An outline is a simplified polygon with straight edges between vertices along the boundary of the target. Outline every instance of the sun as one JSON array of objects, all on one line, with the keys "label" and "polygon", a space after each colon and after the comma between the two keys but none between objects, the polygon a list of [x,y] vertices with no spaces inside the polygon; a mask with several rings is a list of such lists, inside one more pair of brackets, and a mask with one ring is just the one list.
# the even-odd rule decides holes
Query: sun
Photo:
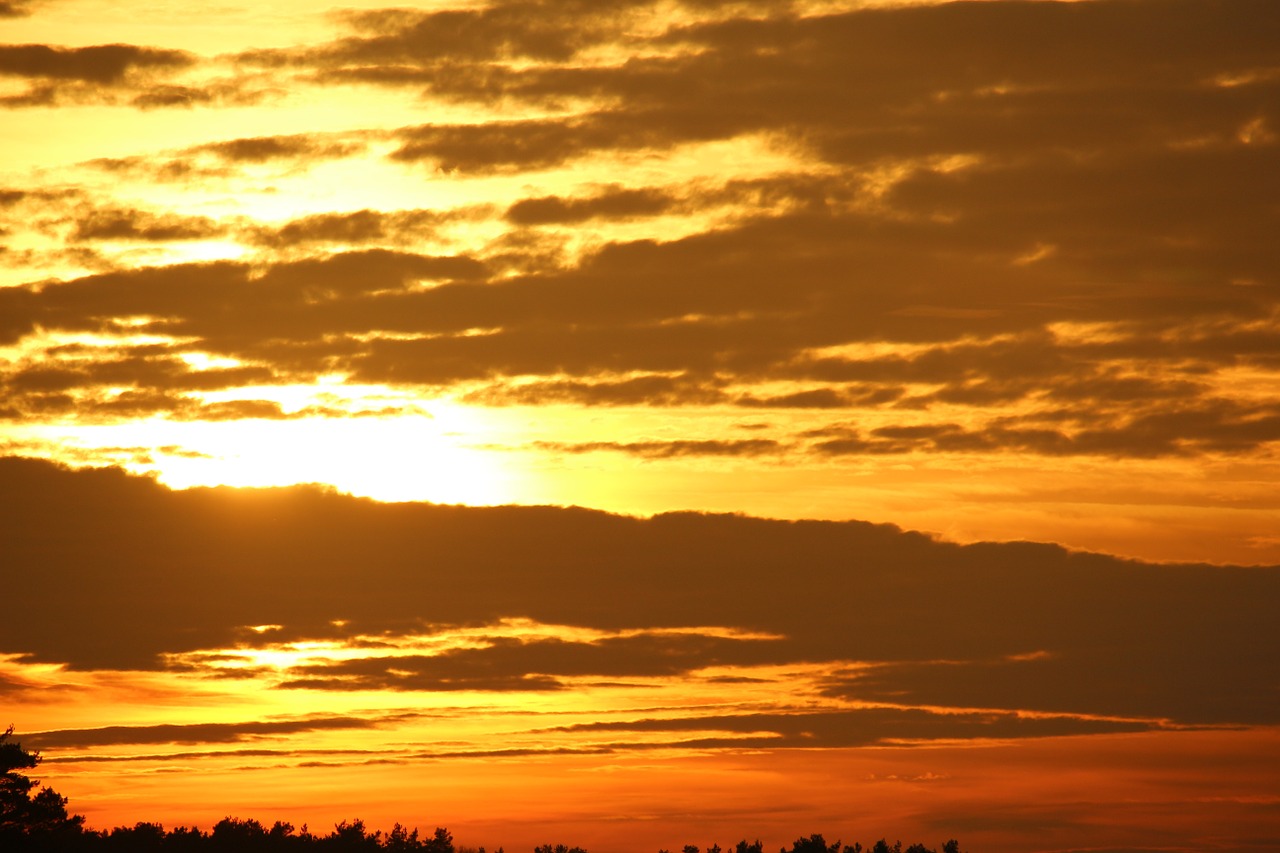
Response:
[{"label": "sun", "polygon": [[473,433],[457,429],[460,421],[472,420],[459,410],[446,412],[442,413],[350,418],[314,417],[286,420],[243,420],[189,425],[201,434],[195,444],[201,454],[176,454],[156,462],[160,482],[175,488],[210,485],[257,487],[315,483],[332,486],[340,491],[382,501],[423,501],[489,506],[512,501],[514,476],[501,464],[497,454],[475,446]]},{"label": "sun", "polygon": [[220,420],[173,420],[159,417],[141,421],[89,424],[68,422],[16,430],[8,439],[28,453],[72,465],[115,463],[133,473],[152,475],[163,485],[177,489],[218,486],[265,487],[316,484],[384,502],[422,501],[447,504],[496,505],[521,502],[524,479],[508,454],[493,448],[493,428],[479,412],[443,401],[435,401],[400,414],[336,416],[329,414]]}]

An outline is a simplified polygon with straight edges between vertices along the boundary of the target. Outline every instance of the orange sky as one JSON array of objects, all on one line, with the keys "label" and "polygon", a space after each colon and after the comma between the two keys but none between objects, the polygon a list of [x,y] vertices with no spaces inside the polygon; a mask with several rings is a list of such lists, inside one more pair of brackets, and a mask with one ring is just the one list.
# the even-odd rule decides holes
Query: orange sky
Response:
[{"label": "orange sky", "polygon": [[252,5],[82,0],[0,0],[0,572],[24,606],[0,625],[0,696],[23,744],[43,750],[43,775],[99,828],[141,820],[208,824],[229,813],[326,827],[342,818],[450,827],[461,843],[514,850],[549,841],[629,853],[757,837],[777,846],[814,831],[866,844],[884,835],[937,845],[953,834],[972,850],[1271,849],[1280,837],[1280,635],[1272,624],[1280,592],[1280,10],[1272,0],[1113,0],[933,3],[596,0]]}]

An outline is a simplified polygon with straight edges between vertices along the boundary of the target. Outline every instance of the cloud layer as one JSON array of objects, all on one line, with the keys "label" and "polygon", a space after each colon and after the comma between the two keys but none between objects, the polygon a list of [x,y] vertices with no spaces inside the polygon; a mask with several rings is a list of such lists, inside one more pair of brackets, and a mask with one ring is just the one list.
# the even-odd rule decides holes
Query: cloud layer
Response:
[{"label": "cloud layer", "polygon": [[[1012,724],[1001,711],[1130,720],[1126,726],[1275,724],[1278,635],[1270,612],[1280,578],[1275,569],[1143,564],[1029,543],[953,545],[887,526],[853,522],[779,522],[732,516],[675,513],[644,520],[573,509],[384,505],[307,488],[240,493],[224,490],[173,491],[111,470],[71,472],[35,460],[2,460],[8,569],[28,604],[0,628],[0,651],[79,670],[217,671],[219,653],[246,656],[298,640],[337,642],[334,652],[273,674],[249,668],[242,677],[265,677],[278,688],[353,691],[556,691],[637,679],[761,673],[767,667],[817,665],[824,669],[816,688],[826,697],[864,703],[985,710]],[[401,639],[487,625],[463,645],[433,648]],[[588,635],[513,635],[500,626],[523,623],[571,628]],[[838,720],[867,723],[874,739],[876,716],[858,712]]]},{"label": "cloud layer", "polygon": [[[211,379],[173,368],[175,353],[203,352],[251,365],[264,382],[307,381],[324,372],[488,405],[556,403],[779,408],[811,412],[810,433],[771,436],[800,457],[957,453],[1124,458],[1272,456],[1280,429],[1274,395],[1248,393],[1239,378],[1275,383],[1277,304],[1275,229],[1277,18],[1268,3],[1094,1],[1087,3],[965,3],[807,12],[803,5],[742,7],[740,16],[693,3],[665,22],[648,2],[590,6],[514,2],[444,11],[366,10],[341,19],[350,33],[326,43],[208,58],[152,46],[0,46],[0,72],[49,85],[127,86],[132,74],[211,74],[232,61],[244,86],[320,94],[339,85],[496,111],[507,117],[283,136],[227,137],[103,166],[186,186],[194,197],[255,167],[289,171],[359,161],[439,179],[552,174],[593,162],[613,164],[614,183],[558,181],[556,192],[525,191],[503,204],[321,210],[281,221],[121,204],[89,191],[59,200],[26,188],[7,191],[11,230],[36,226],[100,272],[50,282],[41,277],[3,292],[4,342],[32,341],[37,330],[111,335],[127,328],[170,340],[165,350],[123,361],[116,346],[76,351],[77,368],[50,367],[70,355],[45,348],[5,365],[0,408],[10,420],[205,416],[192,394]],[[755,175],[731,162],[686,181],[655,182],[633,164],[697,146],[743,144],[760,140],[790,165]],[[251,254],[243,261],[131,265],[126,246],[176,252],[185,241],[217,241]],[[603,236],[566,254],[588,227]],[[19,265],[56,257],[8,252]],[[463,225],[488,235],[459,246]],[[59,369],[58,388],[37,376]],[[109,394],[94,377],[114,373]]]}]

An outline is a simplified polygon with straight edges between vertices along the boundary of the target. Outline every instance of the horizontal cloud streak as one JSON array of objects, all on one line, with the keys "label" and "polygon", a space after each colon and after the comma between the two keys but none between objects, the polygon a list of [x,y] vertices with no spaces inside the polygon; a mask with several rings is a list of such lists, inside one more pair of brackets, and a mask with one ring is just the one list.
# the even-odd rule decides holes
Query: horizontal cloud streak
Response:
[{"label": "horizontal cloud streak", "polygon": [[322,717],[293,720],[187,724],[179,725],[166,724],[147,726],[108,726],[93,729],[61,730],[23,734],[23,744],[34,749],[78,749],[116,745],[161,744],[236,743],[277,736],[336,729],[364,729],[377,725],[379,721],[350,717]]},{"label": "horizontal cloud streak", "polygon": [[191,64],[192,58],[184,52],[122,44],[71,48],[34,44],[21,45],[0,45],[0,73],[18,76],[72,80],[109,84],[120,81],[129,70],[144,68],[176,68]]},{"label": "horizontal cloud streak", "polygon": [[674,675],[708,667],[823,662],[838,669],[861,660],[877,666],[830,682],[830,694],[879,701],[915,696],[919,704],[1148,718],[1200,724],[1276,722],[1266,696],[1276,679],[1277,635],[1269,609],[1280,577],[1274,569],[1140,564],[1026,543],[951,545],[882,525],[778,521],[679,513],[644,520],[566,509],[387,506],[312,490],[175,492],[110,471],[65,472],[39,462],[10,459],[0,464],[6,493],[25,496],[4,515],[9,562],[33,606],[0,627],[0,650],[78,668],[163,668],[162,655],[254,644],[241,625],[283,625],[297,639],[372,637],[517,618],[603,631],[689,630],[707,624],[780,637],[769,641],[726,640],[689,634],[582,642],[488,641],[483,647],[433,656],[381,658],[374,649],[358,660],[288,671],[294,688],[553,689],[566,677],[617,679]]}]

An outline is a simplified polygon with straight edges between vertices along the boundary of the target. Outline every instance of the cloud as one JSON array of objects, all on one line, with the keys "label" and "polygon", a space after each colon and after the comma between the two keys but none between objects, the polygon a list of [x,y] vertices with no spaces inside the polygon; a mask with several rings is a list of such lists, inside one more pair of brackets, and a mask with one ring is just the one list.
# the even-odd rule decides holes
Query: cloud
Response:
[{"label": "cloud", "polygon": [[[589,9],[516,3],[434,13],[373,12],[348,18],[372,34],[347,38],[318,49],[270,54],[269,59],[315,66],[324,79],[419,87],[455,99],[494,102],[510,99],[542,105],[585,101],[624,104],[626,108],[494,127],[421,128],[399,157],[437,159],[447,168],[468,169],[542,165],[589,150],[631,148],[794,128],[814,151],[832,163],[866,163],[885,158],[968,151],[998,154],[1108,149],[1120,138],[1163,145],[1169,138],[1196,138],[1221,119],[1248,121],[1267,102],[1239,92],[1215,92],[1205,84],[1226,73],[1270,67],[1274,27],[1264,1],[1233,5],[1184,2],[1163,5],[1158,15],[1141,2],[1104,2],[1083,7],[1006,2],[868,8],[823,15],[776,14],[745,18],[723,15],[641,35],[630,17],[646,4],[621,4]],[[611,46],[629,58],[614,64],[569,62],[586,44]],[[1091,45],[1088,73],[1079,70],[1079,44]],[[1028,38],[1043,48],[1032,55],[1015,48]],[[954,32],[974,33],[974,39],[956,43]],[[1131,33],[1144,32],[1143,45],[1135,50]],[[529,59],[516,71],[504,60]]]},{"label": "cloud", "polygon": [[[262,166],[269,165],[280,170],[279,174],[291,174],[319,163],[358,156],[364,152],[371,133],[356,131],[348,133],[317,133],[231,138],[143,155],[96,158],[81,164],[114,174],[147,181],[190,186],[205,181],[229,180],[240,176],[247,170],[253,170],[255,180],[260,180]],[[173,106],[255,104],[273,93],[266,90],[253,90],[238,84],[215,82],[199,87],[177,86],[156,86],[141,92],[132,102],[142,108]]]},{"label": "cloud", "polygon": [[672,406],[691,404],[713,404],[726,401],[727,395],[717,386],[718,380],[687,374],[673,376],[649,374],[615,379],[602,377],[593,381],[559,380],[510,383],[493,383],[467,393],[461,398],[463,402],[493,406],[574,403],[588,405],[618,406],[633,405]]},{"label": "cloud", "polygon": [[563,62],[581,50],[620,34],[627,23],[626,11],[651,4],[626,1],[590,4],[573,3],[505,2],[477,9],[447,9],[430,12],[402,9],[383,9],[343,12],[341,18],[358,33],[321,47],[292,50],[257,50],[243,54],[239,60],[271,66],[288,63],[317,66],[330,74],[406,80],[424,69],[440,70],[453,64],[516,59]]},{"label": "cloud", "polygon": [[[19,335],[32,331],[37,323],[70,330],[96,330],[110,317],[158,316],[151,331],[179,335],[195,334],[220,349],[214,339],[221,337],[228,350],[239,348],[225,335],[246,342],[267,325],[251,328],[243,323],[253,317],[231,317],[228,311],[234,306],[244,309],[255,305],[261,323],[276,325],[276,334],[298,341],[299,321],[307,328],[305,336],[312,339],[316,320],[322,327],[334,323],[333,332],[355,327],[367,332],[369,317],[352,300],[370,299],[376,314],[388,313],[372,303],[376,295],[423,280],[471,279],[483,274],[483,264],[465,257],[436,257],[384,250],[370,250],[276,264],[256,276],[249,264],[229,262],[178,265],[114,272],[61,284],[4,289],[0,294],[10,321],[3,331]],[[394,299],[379,299],[393,315],[398,307]],[[344,302],[342,313],[330,311]]]},{"label": "cloud", "polygon": [[[441,227],[454,222],[479,219],[484,213],[480,210],[432,210],[426,209],[391,211],[364,209],[353,212],[318,214],[297,218],[276,226],[250,229],[249,238],[258,244],[278,248],[288,248],[320,243],[334,243],[352,245],[366,243],[398,245],[409,245],[431,236]],[[484,271],[480,263],[472,262],[471,268],[462,277],[473,278],[480,277]]]},{"label": "cloud", "polygon": [[18,17],[23,17],[31,14],[32,2],[24,2],[24,0],[3,0],[0,4],[0,18],[7,17],[11,18]]},{"label": "cloud", "polygon": [[533,446],[546,451],[575,454],[608,451],[620,452],[648,458],[667,458],[697,456],[752,456],[777,453],[784,449],[778,442],[768,439],[708,440],[683,440],[628,442],[581,442],[575,443],[553,442],[535,442]]},{"label": "cloud", "polygon": [[210,143],[190,149],[191,153],[209,153],[232,162],[260,163],[281,159],[321,159],[347,156],[360,150],[358,143],[338,140],[323,134],[296,134],[288,135],[239,138]]},{"label": "cloud", "polygon": [[76,222],[73,238],[79,240],[131,240],[164,241],[208,239],[223,235],[226,231],[225,227],[206,217],[185,216],[176,214],[156,214],[141,210],[120,208],[113,209],[95,208],[85,217]]},{"label": "cloud", "polygon": [[977,429],[946,422],[921,425],[879,427],[864,433],[855,426],[834,426],[807,432],[807,436],[824,438],[812,445],[817,452],[829,455],[862,454],[896,454],[916,452],[1028,452],[1048,456],[1093,455],[1126,458],[1152,458],[1217,453],[1250,452],[1280,439],[1280,409],[1270,405],[1243,405],[1227,400],[1206,399],[1188,407],[1175,402],[1167,407],[1142,406],[1139,411],[1100,417],[1098,410],[1066,411],[1047,417],[1011,418]]},{"label": "cloud", "polygon": [[[1151,658],[1145,643],[1123,648],[1104,643],[1052,654],[1013,657],[1001,660],[923,662],[883,666],[849,679],[833,679],[826,691],[828,696],[919,705],[1097,714],[1119,717],[1152,717],[1155,708],[1164,708],[1169,718],[1183,724],[1212,724],[1223,721],[1219,684],[1236,681],[1244,670],[1266,668],[1255,652],[1244,652],[1241,659],[1219,662],[1220,669],[1201,668],[1205,650],[1189,643],[1161,663]],[[1259,683],[1252,689],[1253,698],[1229,712],[1236,724],[1270,724],[1272,715],[1262,710],[1271,700],[1274,690]],[[1175,674],[1179,671],[1196,672],[1197,689],[1207,693],[1190,700]],[[1148,659],[1141,674],[1130,667],[1136,659]],[[1244,641],[1250,631],[1236,629],[1236,638]]]},{"label": "cloud", "polygon": [[83,420],[136,417],[161,414],[188,419],[207,417],[218,420],[235,413],[247,417],[284,417],[278,404],[265,401],[242,400],[205,405],[189,394],[279,383],[287,379],[267,367],[254,365],[197,369],[180,356],[181,347],[154,345],[115,348],[67,344],[37,358],[12,365],[0,385],[0,397],[12,405],[14,418],[40,411],[76,411]]},{"label": "cloud", "polygon": [[[563,727],[557,731],[580,733],[685,733],[701,735],[693,744],[743,748],[842,748],[892,744],[905,741],[955,739],[1048,737],[1150,730],[1151,725],[1143,722],[1062,717],[1026,717],[1009,713],[936,711],[914,708],[861,708],[852,710],[811,712],[796,710],[783,713],[756,713],[594,722]],[[641,743],[630,745],[648,748],[670,744]],[[627,748],[627,744],[613,743],[613,749]],[[688,739],[674,742],[687,745]]]},{"label": "cloud", "polygon": [[387,722],[398,722],[408,715],[389,715],[382,719],[336,716],[320,716],[283,720],[248,721],[228,723],[165,724],[141,726],[110,726],[88,729],[66,729],[22,734],[22,742],[28,749],[82,749],[106,746],[148,744],[244,743],[284,735],[340,729],[370,729]]},{"label": "cloud", "polygon": [[[441,171],[485,173],[550,168],[597,151],[626,151],[664,147],[672,142],[660,133],[649,129],[644,122],[629,114],[597,113],[588,116],[565,119],[527,119],[469,125],[428,125],[402,129],[396,133],[402,145],[391,154],[393,159],[404,162],[428,161]],[[716,138],[709,134],[702,138]]]},{"label": "cloud", "polygon": [[[1149,457],[1249,453],[1277,440],[1274,406],[1220,396],[1209,376],[1245,363],[1267,370],[1272,358],[1265,331],[1266,291],[1227,294],[1215,319],[1110,320],[1105,299],[1086,319],[1110,323],[1108,341],[1082,340],[1053,330],[1054,302],[995,308],[1003,294],[991,294],[992,313],[961,324],[912,305],[928,288],[905,288],[914,273],[890,261],[854,287],[829,271],[886,245],[833,243],[829,231],[842,220],[805,213],[774,217],[663,244],[646,241],[608,245],[575,267],[499,278],[479,259],[376,249],[255,266],[227,262],[108,273],[58,284],[4,290],[6,333],[13,341],[39,327],[98,332],[107,317],[151,316],[148,332],[196,339],[200,349],[263,365],[280,375],[315,375],[341,365],[358,381],[435,386],[485,380],[465,393],[467,402],[491,404],[577,402],[613,405],[737,404],[744,407],[915,410],[961,404],[980,414],[976,424],[933,417],[928,422],[834,431],[811,449],[824,454],[1013,451],[1039,454]],[[316,215],[255,232],[255,240],[275,245],[402,240],[471,212],[408,211]],[[223,227],[207,220],[106,209],[79,224],[86,237],[191,237]],[[910,353],[856,357],[821,354],[824,348],[880,336],[916,341]],[[940,285],[927,301],[974,305],[978,297]],[[790,393],[755,391],[750,384],[766,378],[804,384]],[[952,339],[960,327],[980,332],[963,340]],[[7,384],[18,390],[26,380],[21,373]]]},{"label": "cloud", "polygon": [[190,55],[181,51],[121,44],[68,48],[37,44],[0,45],[0,74],[56,80],[70,80],[101,84],[113,84],[122,81],[126,74],[135,69],[169,69],[186,67],[194,61]]},{"label": "cloud", "polygon": [[565,689],[567,678],[595,677],[615,679],[684,675],[694,670],[734,663],[773,662],[777,657],[768,640],[718,637],[691,632],[679,634],[636,634],[603,638],[592,641],[572,641],[555,638],[534,640],[495,637],[478,647],[449,650],[433,655],[370,656],[352,660],[294,667],[281,686],[288,688],[356,690],[479,690],[492,691]]},{"label": "cloud", "polygon": [[176,107],[193,107],[202,105],[225,106],[246,106],[255,105],[271,98],[278,98],[283,94],[280,90],[271,88],[254,88],[252,84],[238,80],[216,80],[200,85],[157,84],[144,87],[129,103],[143,110]]},{"label": "cloud", "polygon": [[[105,316],[164,315],[155,332],[199,337],[205,349],[299,375],[337,368],[359,382],[414,386],[484,404],[713,405],[929,415],[875,422],[889,433],[830,435],[820,454],[993,452],[1170,458],[1255,453],[1275,441],[1270,408],[1222,392],[1242,366],[1275,371],[1276,287],[1274,129],[1273,19],[1260,4],[1172,2],[1160,8],[1120,0],[1085,4],[984,3],[872,8],[806,16],[792,7],[746,18],[693,4],[667,25],[645,4],[531,6],[521,3],[439,12],[384,10],[344,15],[353,34],[327,44],[244,56],[292,87],[361,78],[472,104],[538,106],[533,118],[223,140],[176,153],[164,163],[168,181],[270,163],[287,168],[370,152],[374,140],[391,143],[390,165],[422,163],[463,174],[512,173],[700,143],[751,139],[789,162],[785,173],[715,182],[585,184],[550,195],[538,187],[496,209],[319,211],[281,224],[248,223],[231,236],[259,252],[251,272],[235,264],[83,277],[60,287],[3,295],[5,339],[35,328],[91,329]],[[367,254],[304,259],[306,253],[352,246],[405,250],[460,221],[509,230],[425,288]],[[664,240],[627,238],[605,226],[717,211],[716,217]],[[559,244],[586,222],[603,235],[574,258]],[[158,282],[190,274],[203,284],[180,299]],[[248,281],[290,280],[305,269],[311,288],[251,287]],[[102,167],[162,171],[131,159]],[[1071,329],[1095,329],[1108,340],[1072,338]],[[238,311],[255,319],[239,330],[226,320]],[[1078,45],[1091,45],[1087,74],[1077,60]],[[915,351],[858,354],[887,343]]]},{"label": "cloud", "polygon": [[[0,77],[14,77],[28,81],[27,91],[0,97],[0,106],[11,108],[52,106],[61,102],[115,103],[118,94],[136,86],[146,86],[148,80],[160,74],[179,72],[195,65],[195,58],[183,51],[123,44],[100,45],[74,48],[39,44],[0,44]],[[8,17],[0,7],[0,18]]]},{"label": "cloud", "polygon": [[891,402],[899,398],[903,393],[901,389],[888,388],[874,391],[853,397],[841,389],[826,387],[785,394],[762,397],[747,394],[736,401],[737,405],[755,408],[807,408],[822,409],[845,408],[859,404]]},{"label": "cloud", "polygon": [[[478,649],[392,660],[371,648],[362,660],[285,674],[295,688],[555,689],[571,678],[610,680],[677,674],[719,664],[718,676],[754,676],[759,665],[822,665],[829,696],[865,701],[1132,718],[1198,725],[1272,723],[1280,643],[1270,606],[1280,592],[1277,568],[1146,564],[1029,543],[949,544],[887,526],[853,522],[787,522],[683,512],[640,519],[577,509],[384,505],[313,489],[171,491],[115,470],[67,471],[43,462],[0,458],[0,494],[14,496],[0,516],[9,569],[29,604],[0,623],[0,651],[80,669],[163,669],[165,656],[246,646],[245,625],[282,625],[286,637],[351,640],[520,620],[635,636],[600,641],[486,642]],[[767,641],[733,640],[734,632],[779,638]]]},{"label": "cloud", "polygon": [[506,212],[506,218],[511,222],[522,225],[536,225],[554,223],[576,223],[599,217],[616,218],[657,215],[674,207],[674,200],[666,192],[655,189],[631,189],[612,187],[598,194],[585,198],[566,199],[558,196],[547,196],[522,200],[510,206]]}]

